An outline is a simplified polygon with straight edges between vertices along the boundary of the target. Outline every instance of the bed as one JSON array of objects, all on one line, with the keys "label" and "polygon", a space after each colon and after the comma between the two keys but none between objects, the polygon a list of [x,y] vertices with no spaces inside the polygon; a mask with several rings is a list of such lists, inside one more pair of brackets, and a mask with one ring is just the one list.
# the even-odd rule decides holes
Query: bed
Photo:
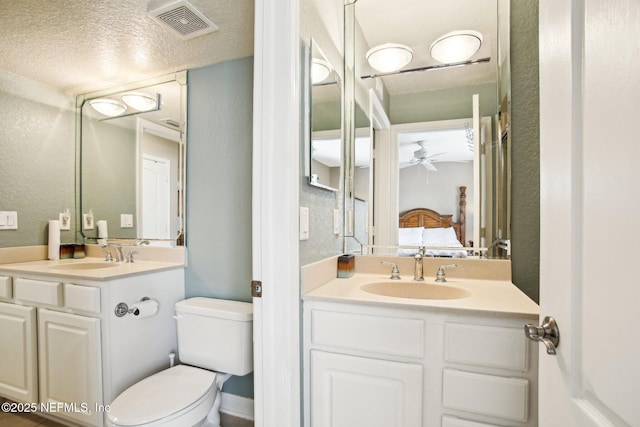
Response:
[{"label": "bed", "polygon": [[464,247],[466,229],[465,225],[466,213],[466,187],[462,185],[459,189],[459,201],[458,222],[453,222],[453,214],[443,214],[427,208],[414,208],[401,213],[399,217],[399,246],[408,246],[413,248],[400,248],[399,255],[413,255],[417,253],[420,246],[432,247],[426,249],[425,254],[429,256],[454,257],[466,257],[467,253],[465,250],[455,249]]}]

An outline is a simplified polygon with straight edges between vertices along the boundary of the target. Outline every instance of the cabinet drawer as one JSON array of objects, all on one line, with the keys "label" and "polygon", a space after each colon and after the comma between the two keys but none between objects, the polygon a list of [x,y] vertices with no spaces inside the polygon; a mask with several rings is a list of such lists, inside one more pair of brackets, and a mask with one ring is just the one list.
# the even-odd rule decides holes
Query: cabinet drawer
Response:
[{"label": "cabinet drawer", "polygon": [[445,328],[445,361],[449,362],[470,364],[474,365],[509,369],[523,371],[527,371],[527,343],[522,328],[518,328],[446,323]]},{"label": "cabinet drawer", "polygon": [[20,278],[15,278],[14,288],[15,298],[21,301],[46,304],[53,306],[61,306],[63,302],[63,290],[62,283],[28,279]]},{"label": "cabinet drawer", "polygon": [[94,313],[100,313],[100,288],[70,284],[64,284],[64,299],[66,308]]},{"label": "cabinet drawer", "polygon": [[460,371],[449,369],[444,369],[443,382],[443,408],[454,409],[521,422],[526,422],[528,417],[528,389],[529,383],[527,379],[503,377]]},{"label": "cabinet drawer", "polygon": [[12,289],[12,277],[2,276],[0,276],[0,298],[7,299],[11,299],[13,294]]},{"label": "cabinet drawer", "polygon": [[418,358],[422,358],[424,354],[425,326],[423,319],[410,319],[319,310],[313,309],[311,313],[311,341],[313,345],[321,345],[367,352],[372,352],[382,355],[391,355]]},{"label": "cabinet drawer", "polygon": [[453,417],[443,416],[442,419],[441,427],[499,427],[499,426],[492,424],[481,423],[457,418]]}]

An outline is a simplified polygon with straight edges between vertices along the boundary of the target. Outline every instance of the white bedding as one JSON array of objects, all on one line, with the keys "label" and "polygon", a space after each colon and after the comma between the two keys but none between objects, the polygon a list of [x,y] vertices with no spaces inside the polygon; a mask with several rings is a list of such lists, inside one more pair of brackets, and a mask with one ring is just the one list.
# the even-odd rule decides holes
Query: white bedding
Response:
[{"label": "white bedding", "polygon": [[458,241],[453,227],[439,228],[412,227],[410,228],[400,228],[398,233],[399,239],[399,246],[411,246],[415,248],[402,248],[397,251],[399,255],[414,255],[419,252],[416,247],[425,246],[425,255],[429,256],[450,257],[461,258],[467,256],[467,252],[463,250],[449,249],[452,248],[463,248],[462,244]]}]

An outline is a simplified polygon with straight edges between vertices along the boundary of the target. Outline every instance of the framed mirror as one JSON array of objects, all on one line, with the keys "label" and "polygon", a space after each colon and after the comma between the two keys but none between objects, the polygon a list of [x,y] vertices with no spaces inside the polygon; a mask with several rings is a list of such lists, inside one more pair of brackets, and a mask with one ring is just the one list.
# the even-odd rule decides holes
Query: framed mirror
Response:
[{"label": "framed mirror", "polygon": [[158,245],[184,245],[186,131],[186,71],[147,81],[82,95],[77,98],[79,171],[77,179],[80,226],[82,239],[114,238],[119,239],[143,239]]},{"label": "framed mirror", "polygon": [[341,127],[342,121],[342,83],[338,74],[316,41],[311,39],[308,57],[309,75],[310,132],[309,141],[307,145],[308,155],[308,166],[305,171],[310,185],[332,191],[340,190],[342,155],[343,148]]}]

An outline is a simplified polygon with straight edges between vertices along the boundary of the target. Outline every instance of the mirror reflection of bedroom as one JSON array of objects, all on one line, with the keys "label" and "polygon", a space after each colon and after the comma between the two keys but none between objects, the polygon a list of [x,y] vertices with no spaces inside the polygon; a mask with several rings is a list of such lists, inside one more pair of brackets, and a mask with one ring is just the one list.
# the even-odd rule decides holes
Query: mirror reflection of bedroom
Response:
[{"label": "mirror reflection of bedroom", "polygon": [[[375,206],[388,203],[389,208],[376,209],[373,220],[376,230],[372,253],[411,255],[426,246],[426,256],[508,258],[510,254],[509,211],[509,61],[508,43],[499,27],[504,25],[508,30],[509,21],[499,14],[499,0],[474,1],[456,0],[428,10],[409,0],[391,4],[380,0],[368,0],[355,3],[355,57],[357,81],[381,101],[392,126],[381,138],[388,138],[389,151],[379,153],[377,140],[374,185],[388,187],[388,191],[376,189]],[[473,39],[478,44],[466,56],[455,59],[437,58],[437,43],[460,33]],[[390,43],[405,50],[406,62],[396,68],[378,69],[375,62],[376,49],[386,50]],[[378,168],[380,162],[389,162],[388,167]],[[384,26],[379,20],[384,15]]]}]

